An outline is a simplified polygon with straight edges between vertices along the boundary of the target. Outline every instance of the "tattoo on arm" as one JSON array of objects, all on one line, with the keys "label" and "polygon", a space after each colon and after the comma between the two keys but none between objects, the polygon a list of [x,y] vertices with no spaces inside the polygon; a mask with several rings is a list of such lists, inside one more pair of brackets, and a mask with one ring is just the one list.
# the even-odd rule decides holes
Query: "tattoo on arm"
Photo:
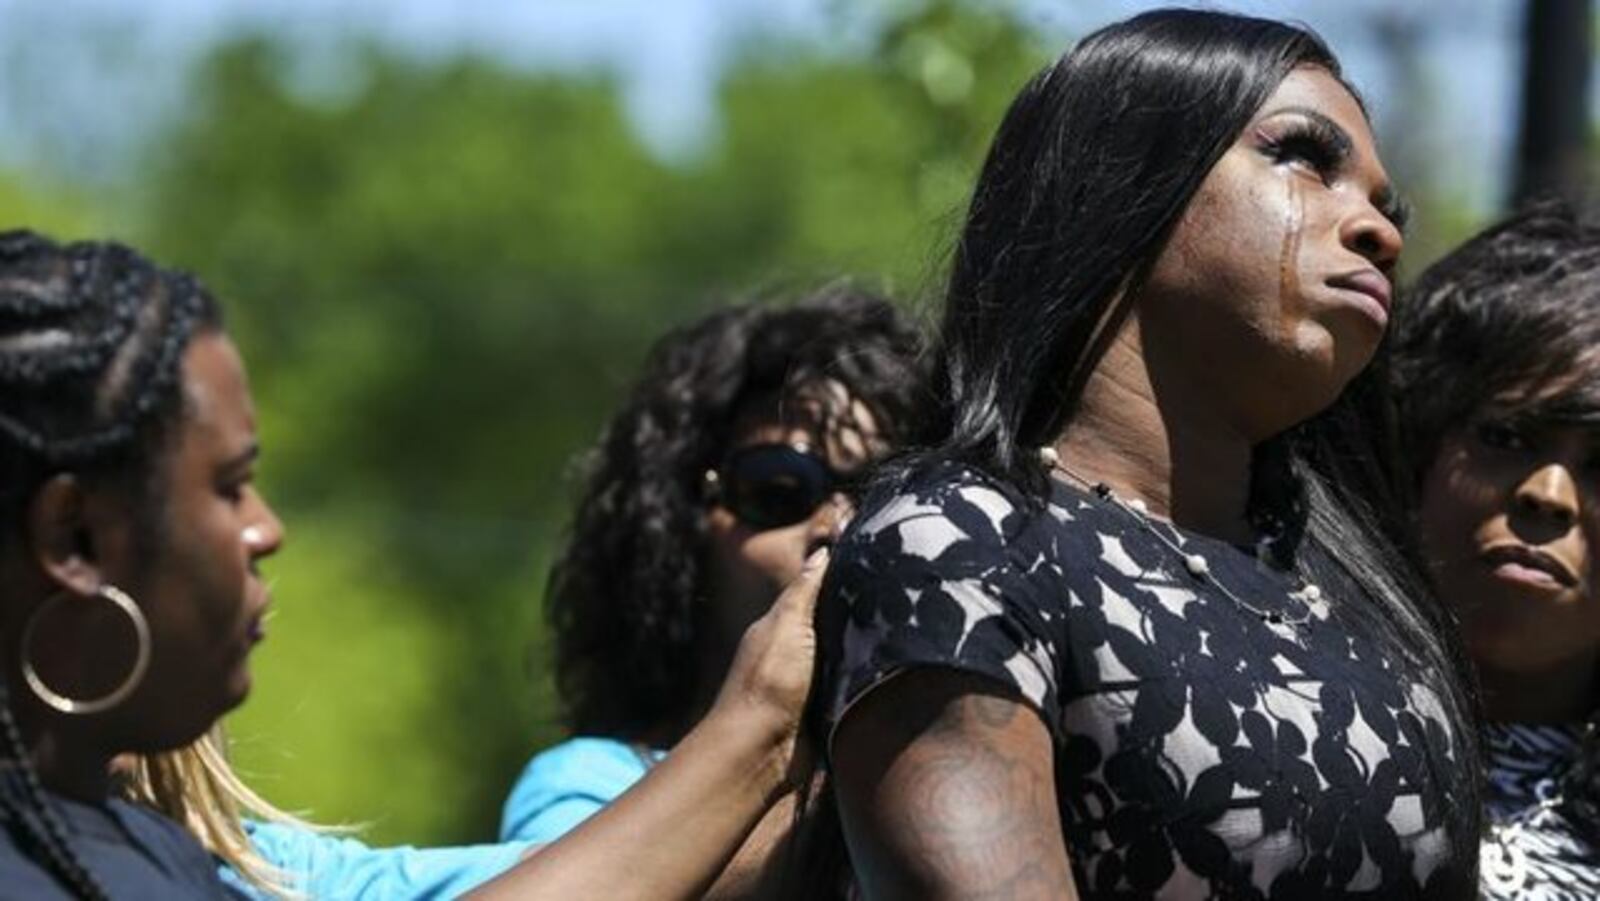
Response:
[{"label": "tattoo on arm", "polygon": [[833,756],[846,835],[868,898],[1075,898],[1055,793],[1053,745],[1043,721],[1028,707],[980,677],[937,671],[914,671],[897,676],[868,694],[847,715],[834,738]]}]

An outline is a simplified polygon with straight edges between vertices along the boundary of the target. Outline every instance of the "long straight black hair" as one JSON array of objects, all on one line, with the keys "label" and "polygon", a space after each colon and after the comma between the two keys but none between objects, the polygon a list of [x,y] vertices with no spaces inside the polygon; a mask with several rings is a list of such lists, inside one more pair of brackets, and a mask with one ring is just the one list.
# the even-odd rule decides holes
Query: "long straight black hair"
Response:
[{"label": "long straight black hair", "polygon": [[[1088,374],[1099,361],[1134,295],[1202,181],[1283,79],[1297,67],[1315,67],[1341,79],[1340,67],[1325,43],[1305,30],[1268,20],[1204,11],[1162,10],[1143,14],[1094,33],[1023,87],[999,128],[973,194],[949,281],[921,442],[886,473],[890,485],[930,463],[954,459],[1042,497],[1048,479],[1034,449],[1055,439],[1072,418]],[[1452,733],[1453,759],[1430,760],[1436,778],[1477,790],[1476,700],[1453,620],[1427,590],[1404,518],[1403,491],[1381,348],[1378,359],[1324,412],[1254,449],[1250,511],[1257,524],[1270,518],[1288,533],[1277,545],[1280,562],[1356,583],[1349,613],[1367,620],[1391,656],[1437,695]],[[1474,795],[1444,811],[1456,855],[1474,877],[1480,816]],[[1467,778],[1452,777],[1447,768],[1464,768]]]}]

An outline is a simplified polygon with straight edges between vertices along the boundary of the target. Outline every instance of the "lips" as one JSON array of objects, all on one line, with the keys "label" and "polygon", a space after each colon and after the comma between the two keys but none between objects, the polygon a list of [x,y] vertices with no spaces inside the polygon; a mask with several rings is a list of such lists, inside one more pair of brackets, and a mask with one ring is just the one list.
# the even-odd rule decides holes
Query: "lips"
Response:
[{"label": "lips", "polygon": [[1572,568],[1558,558],[1539,549],[1520,544],[1501,544],[1486,549],[1481,555],[1482,560],[1494,570],[1496,574],[1511,581],[1527,583],[1543,587],[1573,588],[1579,584],[1579,580]]},{"label": "lips", "polygon": [[1333,288],[1352,291],[1370,296],[1380,306],[1385,313],[1389,313],[1392,303],[1392,286],[1390,280],[1376,269],[1369,268],[1335,276],[1327,280],[1327,284]]},{"label": "lips", "polygon": [[255,595],[251,605],[252,611],[247,620],[246,633],[251,644],[257,643],[265,637],[264,622],[271,600],[270,592],[265,586],[261,586],[251,593]]},{"label": "lips", "polygon": [[252,644],[257,643],[264,639],[265,635],[264,622],[264,613],[251,618],[247,628],[247,636]]}]

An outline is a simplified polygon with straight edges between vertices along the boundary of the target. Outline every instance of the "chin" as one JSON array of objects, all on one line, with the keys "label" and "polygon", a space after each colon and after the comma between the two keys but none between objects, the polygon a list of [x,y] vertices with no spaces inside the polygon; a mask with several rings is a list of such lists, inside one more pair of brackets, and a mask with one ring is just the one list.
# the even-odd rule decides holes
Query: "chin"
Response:
[{"label": "chin", "polygon": [[1274,436],[1314,418],[1332,406],[1343,390],[1347,381],[1333,378],[1319,363],[1319,368],[1313,373],[1303,368],[1282,373],[1271,382],[1278,387],[1271,415],[1257,422],[1253,440],[1258,442]]},{"label": "chin", "polygon": [[1509,640],[1506,632],[1495,633],[1489,630],[1470,630],[1465,637],[1466,649],[1476,668],[1505,673],[1517,673],[1533,669],[1533,665],[1526,659],[1526,648],[1513,637]]},{"label": "chin", "polygon": [[247,667],[242,666],[227,680],[227,692],[222,702],[220,715],[230,712],[243,704],[248,697],[252,687],[252,677]]},{"label": "chin", "polygon": [[1330,406],[1338,396],[1373,360],[1383,332],[1371,326],[1359,329],[1333,325],[1317,328],[1315,336],[1307,335],[1307,340],[1302,346],[1302,359],[1310,377],[1304,379],[1308,391],[1316,391],[1316,396],[1325,398],[1322,407]]},{"label": "chin", "polygon": [[1543,623],[1514,615],[1476,617],[1464,627],[1464,639],[1467,650],[1477,666],[1504,673],[1531,673],[1559,664],[1583,648],[1569,649],[1562,645],[1559,627],[1553,630],[1548,622]]},{"label": "chin", "polygon": [[145,721],[138,736],[128,742],[128,746],[124,750],[135,753],[148,754],[172,752],[190,746],[210,731],[221,715],[215,715],[202,718],[185,717],[153,723]]}]

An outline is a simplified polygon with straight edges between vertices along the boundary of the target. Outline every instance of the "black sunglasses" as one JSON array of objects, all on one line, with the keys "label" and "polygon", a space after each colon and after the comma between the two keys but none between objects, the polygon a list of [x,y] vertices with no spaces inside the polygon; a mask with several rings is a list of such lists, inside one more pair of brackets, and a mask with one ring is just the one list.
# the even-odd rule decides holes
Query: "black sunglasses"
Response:
[{"label": "black sunglasses", "polygon": [[825,460],[803,445],[772,443],[746,446],[733,451],[719,468],[705,473],[709,499],[732,512],[739,520],[759,530],[775,529],[804,521],[835,493],[847,490],[848,478],[834,471]]}]

